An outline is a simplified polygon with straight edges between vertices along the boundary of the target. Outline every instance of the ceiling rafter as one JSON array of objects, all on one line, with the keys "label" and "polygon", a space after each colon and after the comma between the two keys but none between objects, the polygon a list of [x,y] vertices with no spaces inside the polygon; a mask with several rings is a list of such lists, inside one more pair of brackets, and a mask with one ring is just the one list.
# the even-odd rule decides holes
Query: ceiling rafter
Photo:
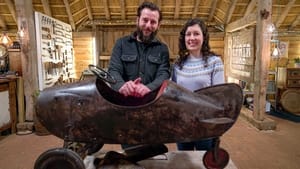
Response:
[{"label": "ceiling rafter", "polygon": [[[78,12],[73,13],[73,16],[75,16],[81,13],[83,13],[81,12],[88,10],[85,8],[83,8],[77,11]],[[74,23],[75,23],[75,22],[74,21]]]},{"label": "ceiling rafter", "polygon": [[[78,11],[73,13],[73,17],[74,16],[81,14],[88,9],[85,8],[83,8]],[[88,14],[87,16],[89,17]],[[78,22],[74,22],[76,23]],[[92,19],[91,18],[91,20],[92,20]],[[75,25],[76,25],[77,24],[75,24]]]},{"label": "ceiling rafter", "polygon": [[[141,2],[151,1],[149,0],[78,0],[53,1],[51,0],[35,0],[33,3],[34,9],[54,18],[61,20],[71,25],[72,29],[79,30],[78,25],[83,25],[87,26],[80,29],[83,31],[94,30],[94,26],[82,22],[97,20],[106,21],[113,24],[120,25],[119,21],[125,21],[132,20],[136,15],[136,9]],[[238,19],[242,19],[256,11],[258,0],[209,0],[191,0],[187,1],[179,0],[166,1],[160,0],[150,0],[162,9],[163,17],[162,25],[177,25],[170,22],[174,20],[185,20],[189,18],[201,17],[206,23],[213,23],[218,26],[222,27],[226,27],[226,25]],[[272,5],[273,9],[272,13],[273,13],[272,19],[278,30],[287,31],[300,31],[300,17],[297,11],[300,6],[297,2],[300,0],[289,0],[281,1],[275,0]],[[18,19],[17,12],[14,3],[18,0],[4,0],[0,3],[0,7],[2,20],[0,24],[0,31],[4,31],[4,29],[10,29],[6,31],[17,30],[18,28],[18,23],[13,20]],[[121,22],[125,25],[123,26],[130,25],[125,22]],[[69,5],[65,5],[65,1],[69,3]],[[237,2],[235,6],[233,6],[233,2]]]},{"label": "ceiling rafter", "polygon": [[240,19],[233,22],[232,22],[226,26],[226,32],[233,32],[239,30],[240,30],[249,26],[256,24],[257,13],[252,13]]},{"label": "ceiling rafter", "polygon": [[12,16],[15,22],[17,23],[16,14],[15,8],[13,3],[12,0],[5,0],[6,4],[7,5]]},{"label": "ceiling rafter", "polygon": [[81,1],[82,0],[73,0],[70,4],[69,2],[70,6],[72,6],[77,3]]},{"label": "ceiling rafter", "polygon": [[179,14],[181,5],[181,0],[176,0],[176,4],[175,2],[176,5],[175,6],[174,19],[178,19],[179,18]]},{"label": "ceiling rafter", "polygon": [[58,14],[54,15],[53,16],[53,17],[62,18],[68,18],[68,16],[63,14],[58,15]]},{"label": "ceiling rafter", "polygon": [[52,17],[51,9],[49,3],[49,1],[47,0],[41,0],[42,4],[45,14],[51,17]]},{"label": "ceiling rafter", "polygon": [[[86,16],[82,18],[79,20],[81,21],[76,23],[77,24],[78,23],[78,25],[76,29],[77,32],[84,28],[86,24],[86,22],[87,22],[89,18]],[[92,25],[92,27],[97,27],[94,25]]]},{"label": "ceiling rafter", "polygon": [[124,20],[126,19],[125,8],[125,0],[120,0],[121,14],[121,19]]},{"label": "ceiling rafter", "polygon": [[[89,20],[93,20],[93,16],[90,3],[90,0],[85,0],[86,10],[87,8],[88,18]],[[78,23],[82,23],[78,26],[80,26],[85,23],[85,22],[87,19],[87,17],[86,16],[82,17],[79,21],[80,22],[76,22],[76,26],[77,24]],[[94,31],[96,28],[96,26],[94,25],[92,27]],[[78,31],[78,28],[77,29]]]},{"label": "ceiling rafter", "polygon": [[215,22],[223,23],[222,19],[217,16],[214,16],[214,19],[217,21]]},{"label": "ceiling rafter", "polygon": [[257,0],[251,0],[247,6],[246,12],[245,12],[244,16],[246,16],[250,14],[256,6],[257,2]]},{"label": "ceiling rafter", "polygon": [[90,1],[89,0],[85,0],[86,10],[87,8],[88,16],[89,20],[93,20],[93,17],[91,9]]},{"label": "ceiling rafter", "polygon": [[289,27],[289,30],[292,30],[299,24],[300,20],[300,14],[299,14],[292,23]]},{"label": "ceiling rafter", "polygon": [[279,26],[280,28],[280,26],[286,17],[289,11],[292,7],[294,4],[296,0],[290,0],[286,6],[285,4],[285,7],[283,11],[280,15],[280,16],[276,22],[275,26],[278,28]]},{"label": "ceiling rafter", "polygon": [[109,6],[109,0],[104,0],[104,6],[105,16],[106,20],[110,20],[111,18]]},{"label": "ceiling rafter", "polygon": [[87,15],[86,15],[82,17],[77,21],[74,23],[77,25],[83,22],[88,20],[89,19]]},{"label": "ceiling rafter", "polygon": [[193,18],[197,17],[197,15],[199,8],[200,0],[196,0],[195,4],[193,5],[195,5],[194,8],[192,15],[192,19]]},{"label": "ceiling rafter", "polygon": [[207,22],[208,21],[212,21],[212,20],[214,16],[214,14],[216,10],[218,0],[214,0],[212,1],[211,2],[211,6],[210,4],[211,8],[210,13],[209,14]]},{"label": "ceiling rafter", "polygon": [[[134,20],[117,20],[113,21],[103,20],[95,19],[92,21],[86,21],[86,26],[96,25],[105,26],[120,26],[125,25],[129,26],[136,25],[136,21]],[[164,25],[172,26],[173,25],[177,26],[180,25],[180,26],[186,23],[186,19],[164,19],[161,24]],[[216,24],[212,22],[207,22],[205,23],[209,26],[215,26]]]},{"label": "ceiling rafter", "polygon": [[226,15],[225,16],[224,22],[226,26],[229,22],[230,22],[231,18],[237,3],[237,0],[233,0],[232,2],[231,0],[231,3]]},{"label": "ceiling rafter", "polygon": [[2,16],[0,16],[0,27],[4,28],[3,29],[3,30],[7,30],[7,26]]},{"label": "ceiling rafter", "polygon": [[70,5],[68,1],[69,0],[63,0],[63,1],[65,5],[66,10],[69,20],[69,22],[72,28],[72,30],[75,30],[76,28],[72,14],[70,9]]}]

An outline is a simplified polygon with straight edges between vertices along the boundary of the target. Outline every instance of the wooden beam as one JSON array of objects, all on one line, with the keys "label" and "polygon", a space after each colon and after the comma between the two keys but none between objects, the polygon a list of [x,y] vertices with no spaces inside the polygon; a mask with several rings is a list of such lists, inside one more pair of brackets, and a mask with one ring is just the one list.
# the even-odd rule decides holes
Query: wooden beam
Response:
[{"label": "wooden beam", "polygon": [[121,19],[124,20],[126,19],[125,8],[125,0],[120,0],[121,16]]},{"label": "wooden beam", "polygon": [[194,5],[194,9],[192,14],[192,18],[198,17],[197,16],[197,15],[199,8],[200,0],[196,0],[195,4]]},{"label": "wooden beam", "polygon": [[210,4],[211,8],[210,13],[208,17],[208,20],[206,21],[212,21],[212,20],[214,16],[214,14],[216,10],[218,0],[214,0],[212,1],[211,2],[211,6]]},{"label": "wooden beam", "polygon": [[[86,8],[82,8],[71,15],[75,16],[82,13],[83,12],[87,10]],[[75,24],[76,24],[76,23],[75,22]]]},{"label": "wooden beam", "polygon": [[85,0],[86,10],[87,8],[88,16],[89,20],[93,20],[93,17],[91,9],[90,1],[89,0]]},{"label": "wooden beam", "polygon": [[16,11],[13,3],[12,0],[5,0],[6,5],[7,5],[12,16],[15,22],[17,23],[16,15]]},{"label": "wooden beam", "polygon": [[106,20],[110,20],[111,19],[109,5],[109,0],[104,0],[104,7]]},{"label": "wooden beam", "polygon": [[280,15],[280,16],[276,22],[275,26],[276,26],[278,29],[288,14],[289,11],[295,3],[296,0],[290,0],[288,4],[284,6],[286,7],[284,9],[283,11]]},{"label": "wooden beam", "polygon": [[217,16],[212,17],[218,22],[223,24],[223,20]]},{"label": "wooden beam", "polygon": [[174,19],[178,19],[179,18],[179,14],[181,5],[181,0],[176,0],[175,5]]},{"label": "wooden beam", "polygon": [[289,30],[292,30],[299,24],[300,20],[300,14],[299,14],[292,23],[289,27]]},{"label": "wooden beam", "polygon": [[234,0],[232,1],[231,2],[231,3],[226,15],[224,21],[225,25],[227,25],[230,21],[236,5],[237,1],[238,0]]},{"label": "wooden beam", "polygon": [[[78,32],[82,30],[85,26],[87,21],[88,21],[88,17],[84,16],[86,17],[84,17],[80,20],[82,21],[77,23],[80,25],[77,26],[77,30],[76,31]],[[93,29],[95,29],[93,28],[97,26],[96,25],[92,25]]]},{"label": "wooden beam", "polygon": [[[80,19],[75,22],[76,26],[77,25],[88,20],[89,19],[87,15],[84,15],[84,16],[80,18]],[[77,29],[78,31],[78,28]]]},{"label": "wooden beam", "polygon": [[252,13],[252,14],[245,16],[242,18],[238,20],[227,25],[225,29],[227,33],[228,32],[233,32],[247,27],[251,25],[254,25],[256,22],[257,18],[256,13]]},{"label": "wooden beam", "polygon": [[247,6],[246,12],[245,12],[244,16],[246,16],[250,14],[256,6],[257,2],[257,0],[251,0]]},{"label": "wooden beam", "polygon": [[47,0],[41,0],[45,14],[51,17],[52,17],[51,9],[50,8],[49,1]]},{"label": "wooden beam", "polygon": [[264,1],[259,0],[258,3],[257,14],[256,35],[256,50],[255,54],[256,58],[255,60],[254,81],[254,101],[253,116],[255,120],[262,121],[266,118],[264,117],[266,110],[266,97],[267,87],[268,75],[270,60],[270,54],[271,56],[270,48],[270,44],[271,36],[266,36],[267,28],[270,23],[272,23],[272,18],[270,14],[266,17],[262,16],[262,12],[267,12],[272,13],[272,0],[262,0]]},{"label": "wooden beam", "polygon": [[3,30],[7,30],[7,26],[5,22],[5,21],[1,15],[0,18],[0,28],[1,26]]},{"label": "wooden beam", "polygon": [[[105,20],[95,20],[95,19],[92,21],[87,21],[86,24],[88,26],[94,25],[105,26],[131,26],[136,25],[136,21],[134,20],[115,20],[111,21]],[[181,19],[173,20],[174,19],[168,20],[170,19],[164,19],[163,21],[162,19],[161,25],[174,26],[182,26],[186,21],[185,19]],[[205,23],[209,26],[214,26],[217,24],[213,22],[207,22]]]},{"label": "wooden beam", "polygon": [[[93,20],[94,18],[93,17],[92,10],[90,2],[90,0],[85,0],[85,4],[88,14],[88,18],[89,20]],[[79,20],[80,22],[78,23],[82,23],[78,26],[82,26],[80,25],[85,24],[86,21],[86,17],[84,17]],[[92,26],[94,30],[96,29],[96,25],[94,25]],[[84,20],[85,20],[85,21],[81,21]],[[75,24],[77,25],[76,22]],[[77,30],[79,29],[78,27]]]},{"label": "wooden beam", "polygon": [[33,121],[35,112],[35,104],[37,95],[39,91],[38,84],[38,72],[37,67],[38,63],[37,54],[37,43],[35,40],[36,38],[34,14],[34,9],[32,4],[32,0],[15,0],[15,8],[17,12],[17,21],[18,25],[22,25],[24,28],[24,36],[21,40],[21,50],[20,54],[22,66],[22,77],[24,81],[24,91],[26,108],[25,109],[25,116],[27,121]]},{"label": "wooden beam", "polygon": [[83,0],[73,0],[70,4],[70,6],[72,6],[77,3]]},{"label": "wooden beam", "polygon": [[65,5],[66,10],[69,20],[69,22],[72,28],[72,30],[76,30],[76,28],[72,14],[71,10],[70,9],[70,5],[68,1],[69,0],[63,0],[63,1]]}]

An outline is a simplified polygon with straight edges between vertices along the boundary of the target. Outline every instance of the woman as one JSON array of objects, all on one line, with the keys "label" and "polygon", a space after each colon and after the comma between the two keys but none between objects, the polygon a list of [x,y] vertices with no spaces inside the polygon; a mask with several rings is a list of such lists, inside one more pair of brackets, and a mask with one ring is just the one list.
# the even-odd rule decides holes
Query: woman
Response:
[{"label": "woman", "polygon": [[[220,57],[210,50],[209,41],[209,36],[207,28],[205,24],[202,20],[198,19],[189,19],[186,23],[180,33],[179,40],[179,57],[175,64],[173,69],[172,80],[178,84],[192,91],[196,90],[213,85],[224,83],[224,68],[223,63]],[[212,148],[214,143],[213,138],[209,138],[193,142],[177,143],[178,150],[208,150]]]}]

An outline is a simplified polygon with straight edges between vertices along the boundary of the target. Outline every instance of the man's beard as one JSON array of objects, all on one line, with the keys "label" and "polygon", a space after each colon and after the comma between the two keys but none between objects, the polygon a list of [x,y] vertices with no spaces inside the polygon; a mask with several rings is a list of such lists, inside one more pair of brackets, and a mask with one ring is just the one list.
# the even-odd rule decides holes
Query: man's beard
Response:
[{"label": "man's beard", "polygon": [[138,27],[137,30],[137,37],[144,43],[148,43],[152,42],[152,39],[153,41],[155,37],[158,31],[159,30],[157,30],[153,32],[148,36],[144,36],[144,35],[141,29]]}]

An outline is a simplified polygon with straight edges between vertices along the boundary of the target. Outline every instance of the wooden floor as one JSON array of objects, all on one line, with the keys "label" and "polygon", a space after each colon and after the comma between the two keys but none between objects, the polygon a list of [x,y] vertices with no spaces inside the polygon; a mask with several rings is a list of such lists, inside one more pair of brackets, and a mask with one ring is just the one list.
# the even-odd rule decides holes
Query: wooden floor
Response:
[{"label": "wooden floor", "polygon": [[[221,146],[228,151],[232,160],[238,169],[300,169],[300,124],[271,116],[267,115],[266,116],[273,119],[277,122],[277,129],[273,131],[259,131],[242,118],[239,118],[236,123],[221,139]],[[43,152],[51,148],[61,147],[63,141],[51,135],[43,136],[37,136],[36,134],[22,135],[17,135],[13,134],[5,137],[2,136],[0,140],[0,169],[32,169],[36,158]],[[120,150],[120,145],[105,145],[103,149],[106,150]],[[175,151],[176,149],[175,144],[167,144],[169,151]]]}]

